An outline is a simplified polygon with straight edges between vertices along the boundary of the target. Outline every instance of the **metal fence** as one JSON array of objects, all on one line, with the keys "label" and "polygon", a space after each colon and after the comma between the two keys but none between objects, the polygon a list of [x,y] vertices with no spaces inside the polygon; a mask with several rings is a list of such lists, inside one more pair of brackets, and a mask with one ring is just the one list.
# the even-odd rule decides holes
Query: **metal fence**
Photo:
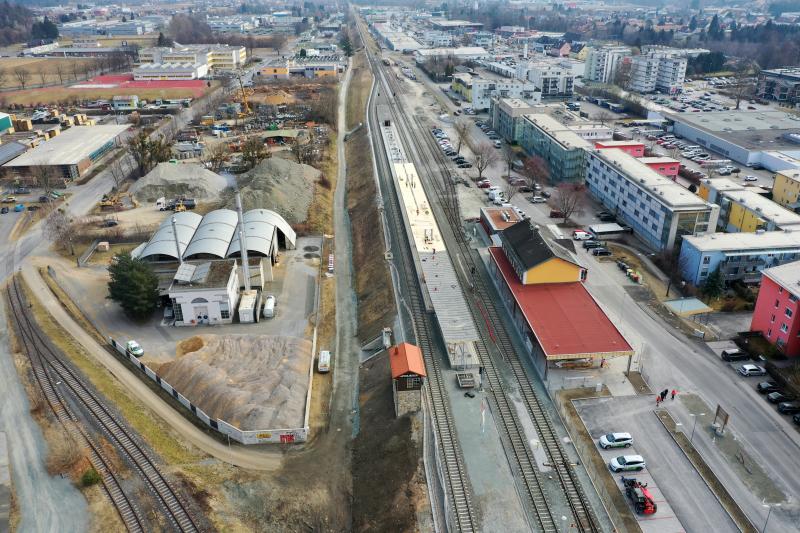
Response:
[{"label": "metal fence", "polygon": [[[301,428],[279,429],[242,430],[220,419],[212,418],[164,380],[154,371],[131,354],[127,350],[123,345],[111,338],[110,343],[113,348],[128,360],[145,375],[155,382],[164,390],[190,411],[194,415],[209,427],[235,441],[244,444],[283,443],[303,442],[307,441],[309,429],[308,424]],[[307,404],[306,411],[311,407]]]},{"label": "metal fence", "polygon": [[452,531],[453,519],[450,515],[446,492],[443,485],[444,473],[441,466],[442,462],[438,441],[431,417],[429,413],[431,409],[430,400],[426,391],[424,391],[422,408],[423,414],[423,461],[425,469],[435,532]]}]

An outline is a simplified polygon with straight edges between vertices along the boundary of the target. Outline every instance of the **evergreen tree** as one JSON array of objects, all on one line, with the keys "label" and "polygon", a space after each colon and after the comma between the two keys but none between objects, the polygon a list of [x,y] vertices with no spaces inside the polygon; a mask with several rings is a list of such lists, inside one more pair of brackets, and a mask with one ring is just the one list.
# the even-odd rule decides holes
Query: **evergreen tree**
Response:
[{"label": "evergreen tree", "polygon": [[720,270],[717,268],[711,273],[707,277],[701,288],[701,292],[709,299],[717,298],[721,295],[724,288],[724,284]]},{"label": "evergreen tree", "polygon": [[155,310],[158,298],[158,279],[149,264],[139,259],[133,259],[128,252],[117,256],[116,261],[109,267],[110,279],[108,284],[109,294],[108,298],[118,303],[126,314],[132,318],[140,320],[148,318]]}]

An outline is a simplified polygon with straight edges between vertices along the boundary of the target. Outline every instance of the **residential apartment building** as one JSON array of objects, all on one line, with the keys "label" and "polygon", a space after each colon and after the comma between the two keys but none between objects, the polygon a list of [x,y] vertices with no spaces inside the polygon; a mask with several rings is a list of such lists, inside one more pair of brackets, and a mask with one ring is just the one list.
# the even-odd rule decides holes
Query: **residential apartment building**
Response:
[{"label": "residential apartment building", "polygon": [[[534,84],[541,92],[543,98],[570,98],[573,94],[573,86],[574,78],[571,66],[553,62],[532,62],[518,66],[518,77],[522,79],[526,79]],[[524,69],[524,76],[519,76],[520,69]]]},{"label": "residential apartment building", "polygon": [[594,147],[598,149],[608,149],[615,148],[623,151],[634,157],[643,157],[645,146],[643,143],[636,141],[610,140],[608,141],[598,141],[594,143]]},{"label": "residential apartment building", "polygon": [[449,33],[438,31],[425,31],[422,36],[422,42],[431,47],[449,47],[453,45],[453,36]]},{"label": "residential apartment building", "polygon": [[458,73],[453,76],[451,90],[462,97],[466,101],[477,111],[486,110],[490,108],[492,97],[524,99],[527,103],[539,103],[541,99],[541,93],[532,83],[514,79],[489,79],[467,73]]},{"label": "residential apartment building", "polygon": [[628,88],[633,91],[641,93],[648,93],[659,91],[669,94],[673,94],[681,89],[684,83],[687,65],[687,58],[665,52],[654,52],[647,55],[634,56],[631,60],[631,72]]},{"label": "residential apartment building", "polygon": [[572,182],[581,182],[584,176],[585,150],[591,147],[590,143],[550,116],[543,114],[530,114],[524,116],[522,122],[522,136],[519,143],[528,154],[538,156],[544,159],[548,164],[550,174],[549,178],[551,183]]},{"label": "residential apartment building", "polygon": [[756,89],[756,94],[761,98],[783,102],[795,105],[800,101],[800,67],[788,67],[784,68],[772,69],[761,71]]},{"label": "residential apartment building", "polygon": [[618,219],[631,227],[638,238],[655,250],[670,250],[683,236],[703,234],[714,231],[720,207],[703,200],[672,180],[661,175],[634,157],[618,149],[594,150],[588,150],[586,157],[586,184],[591,195],[603,204],[605,208],[617,215]]},{"label": "residential apartment building", "polygon": [[774,183],[772,191],[772,200],[795,213],[800,213],[800,169],[788,169],[777,172],[774,179]]},{"label": "residential apartment building", "polygon": [[752,233],[717,233],[684,237],[682,242],[679,261],[683,279],[699,287],[710,274],[718,268],[725,282],[741,281],[748,284],[757,284],[761,282],[761,272],[765,269],[800,260],[800,231],[767,231]]},{"label": "residential apartment building", "polygon": [[717,229],[728,233],[785,230],[800,230],[800,215],[771,200],[763,195],[728,179],[722,178],[702,180],[698,188],[697,195],[704,199],[720,206],[720,215],[718,221]]},{"label": "residential apartment building", "polygon": [[602,46],[604,47],[593,48],[589,51],[586,61],[585,80],[608,84],[613,82],[619,64],[626,58],[631,57],[632,53],[630,48],[623,46]]},{"label": "residential apartment building", "polygon": [[498,134],[508,142],[512,144],[516,144],[520,142],[522,138],[523,128],[523,119],[525,115],[535,113],[535,107],[520,99],[504,98],[496,98],[492,98],[490,114],[492,121],[492,127]]},{"label": "residential apartment building", "polygon": [[793,262],[787,264],[762,270],[762,279],[751,323],[750,331],[756,331],[762,333],[763,337],[772,344],[787,357],[800,357],[800,311],[798,301],[800,297],[800,262]]}]

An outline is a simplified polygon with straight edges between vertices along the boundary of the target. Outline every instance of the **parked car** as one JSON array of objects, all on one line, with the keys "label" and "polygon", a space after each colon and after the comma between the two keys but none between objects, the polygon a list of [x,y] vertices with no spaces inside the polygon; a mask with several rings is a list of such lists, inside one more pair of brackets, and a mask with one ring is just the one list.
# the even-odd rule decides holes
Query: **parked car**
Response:
[{"label": "parked car", "polygon": [[138,357],[142,356],[144,352],[142,347],[134,340],[129,340],[126,345],[126,350],[132,355]]},{"label": "parked car", "polygon": [[530,202],[533,203],[546,203],[546,199],[542,196],[534,195],[529,198]]},{"label": "parked car", "polygon": [[564,213],[558,210],[551,210],[549,214],[549,218],[564,218]]},{"label": "parked car", "polygon": [[540,191],[541,196],[545,197],[546,198],[550,198],[552,194],[546,191]]},{"label": "parked car", "polygon": [[796,414],[800,413],[800,401],[789,401],[778,404],[777,409],[779,413],[786,414]]},{"label": "parked car", "polygon": [[725,361],[741,361],[750,359],[750,355],[738,348],[731,348],[723,350],[721,354],[721,358]]},{"label": "parked car", "polygon": [[606,248],[602,247],[594,248],[591,252],[593,256],[611,256],[612,252]]},{"label": "parked car", "polygon": [[593,238],[592,234],[584,230],[574,230],[572,236],[573,240],[589,240],[593,239]]},{"label": "parked car", "polygon": [[583,248],[587,250],[591,250],[599,248],[604,248],[605,244],[603,242],[594,240],[590,240],[588,241],[584,241],[583,246]]},{"label": "parked car", "polygon": [[642,471],[646,466],[645,461],[641,455],[628,455],[617,457],[611,460],[608,465],[611,471],[616,473],[622,471]]},{"label": "parked car", "polygon": [[744,181],[747,182],[754,182],[758,181],[758,178],[755,176],[751,175],[747,175],[744,177]]},{"label": "parked car", "polygon": [[1,208],[0,209],[0,214],[7,214],[9,212],[9,208],[7,207],[3,207]]},{"label": "parked car", "polygon": [[468,163],[458,164],[458,168],[465,169],[472,168],[472,164]]},{"label": "parked car", "polygon": [[788,394],[781,391],[776,391],[766,395],[767,400],[771,403],[776,404],[793,401],[794,397]]},{"label": "parked car", "polygon": [[621,432],[614,432],[616,433],[611,433],[601,436],[598,442],[603,449],[623,447],[627,448],[631,446],[633,441],[632,437],[629,433]]},{"label": "parked car", "polygon": [[756,388],[757,392],[761,394],[766,394],[778,391],[779,388],[776,382],[770,381],[759,382]]},{"label": "parked car", "polygon": [[491,184],[488,180],[482,180],[478,182],[477,183],[477,187],[483,189],[488,188],[492,185]]},{"label": "parked car", "polygon": [[604,214],[598,217],[601,222],[615,222],[617,217],[612,214]]},{"label": "parked car", "polygon": [[741,375],[746,377],[755,376],[762,376],[766,375],[766,371],[763,367],[756,365],[750,364],[746,364],[739,367],[738,371]]}]

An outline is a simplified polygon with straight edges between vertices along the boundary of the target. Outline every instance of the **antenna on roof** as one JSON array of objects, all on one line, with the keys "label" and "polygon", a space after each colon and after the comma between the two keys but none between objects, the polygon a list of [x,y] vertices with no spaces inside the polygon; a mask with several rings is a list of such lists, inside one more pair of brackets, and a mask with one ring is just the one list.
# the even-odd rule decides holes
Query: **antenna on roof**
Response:
[{"label": "antenna on roof", "polygon": [[176,218],[174,215],[171,219],[171,223],[174,237],[177,255],[180,264],[182,265],[183,263],[182,255],[180,247],[178,235],[176,225]]},{"label": "antenna on roof", "polygon": [[247,291],[251,290],[250,282],[249,267],[245,229],[243,219],[243,215],[241,197],[237,188],[236,197],[236,204],[239,226],[239,233],[240,255],[242,262],[242,271],[244,279],[244,286]]}]

